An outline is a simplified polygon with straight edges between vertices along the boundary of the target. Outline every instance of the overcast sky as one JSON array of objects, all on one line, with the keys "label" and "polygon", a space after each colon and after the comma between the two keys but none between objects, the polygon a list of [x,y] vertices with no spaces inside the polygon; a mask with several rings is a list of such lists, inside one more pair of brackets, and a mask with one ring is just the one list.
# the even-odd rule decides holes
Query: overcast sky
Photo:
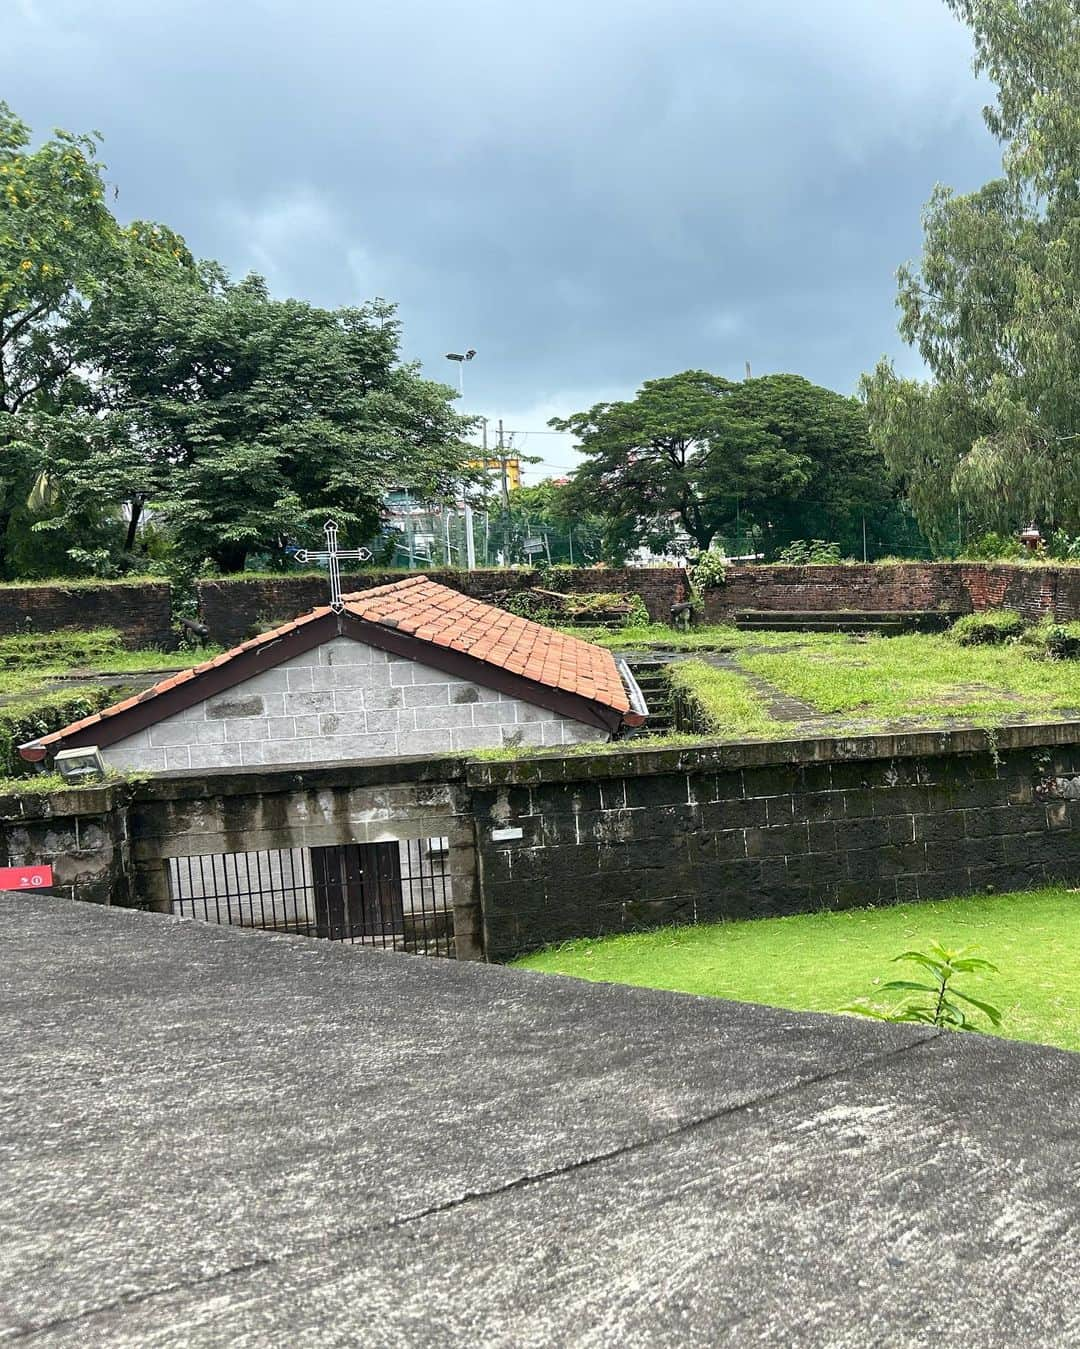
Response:
[{"label": "overcast sky", "polygon": [[[792,370],[847,394],[883,352],[913,372],[919,365],[896,337],[895,267],[920,251],[920,210],[938,180],[968,190],[996,174],[1000,154],[980,120],[987,94],[970,73],[970,36],[936,0],[470,0],[0,0],[0,94],[42,136],[54,126],[101,130],[119,216],[159,219],[181,232],[197,254],[266,275],[275,291],[333,307],[381,295],[401,305],[405,352],[435,378],[456,379],[443,353],[475,347],[463,405],[523,431],[543,430],[547,418],[630,393],[645,379],[700,366],[737,379],[750,359],[755,374]],[[572,460],[563,439],[533,434],[517,443],[558,471]]]}]

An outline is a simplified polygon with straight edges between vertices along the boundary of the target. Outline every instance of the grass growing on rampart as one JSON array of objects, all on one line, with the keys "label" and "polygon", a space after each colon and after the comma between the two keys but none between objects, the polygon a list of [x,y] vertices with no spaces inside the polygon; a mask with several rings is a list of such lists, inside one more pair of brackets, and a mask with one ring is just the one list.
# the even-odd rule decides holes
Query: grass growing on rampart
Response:
[{"label": "grass growing on rampart", "polygon": [[681,695],[696,711],[696,729],[703,733],[742,737],[781,737],[791,728],[770,716],[766,704],[757,690],[735,671],[718,668],[695,658],[674,663],[667,669],[667,679],[676,695]]},{"label": "grass growing on rampart", "polygon": [[913,718],[932,723],[946,717],[981,720],[997,717],[1047,715],[1080,708],[1080,661],[1038,659],[1024,645],[961,647],[947,636],[923,634],[839,641],[808,634],[794,634],[798,641],[797,650],[740,654],[739,665],[768,681],[783,692],[808,703],[823,713],[856,715],[884,721]]},{"label": "grass growing on rampart", "polygon": [[874,993],[880,984],[899,975],[891,960],[906,949],[923,949],[934,940],[951,947],[975,946],[1001,973],[971,981],[971,993],[995,1004],[1005,1015],[999,1035],[1080,1050],[1080,894],[1056,887],[1033,893],[995,895],[909,905],[680,928],[569,943],[528,956],[517,963],[525,968],[593,980],[658,988],[802,1010],[834,1012],[860,997],[888,1006],[889,995]]}]

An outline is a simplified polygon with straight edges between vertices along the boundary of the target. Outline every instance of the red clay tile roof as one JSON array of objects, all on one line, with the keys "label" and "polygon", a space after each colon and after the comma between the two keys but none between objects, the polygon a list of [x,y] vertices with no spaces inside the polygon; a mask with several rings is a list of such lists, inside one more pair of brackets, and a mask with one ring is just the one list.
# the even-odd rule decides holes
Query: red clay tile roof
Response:
[{"label": "red clay tile roof", "polygon": [[392,628],[483,661],[552,688],[574,693],[622,713],[630,711],[630,702],[611,651],[518,616],[444,586],[421,575],[392,584],[344,596],[347,612],[369,622]]},{"label": "red clay tile roof", "polygon": [[[394,583],[344,596],[346,614],[462,653],[545,686],[579,696],[623,714],[631,713],[630,702],[611,651],[513,614],[417,575]],[[270,644],[333,612],[324,605],[190,669],[173,675],[139,694],[29,743],[33,748],[58,748],[67,737],[189,683],[254,649]],[[630,714],[627,721],[641,720]]]}]

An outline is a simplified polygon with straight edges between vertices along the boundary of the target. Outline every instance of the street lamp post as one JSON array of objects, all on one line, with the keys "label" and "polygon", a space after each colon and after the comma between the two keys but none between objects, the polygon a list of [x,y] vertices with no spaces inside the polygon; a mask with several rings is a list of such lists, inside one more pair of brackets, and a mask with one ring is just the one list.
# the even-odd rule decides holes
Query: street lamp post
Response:
[{"label": "street lamp post", "polygon": [[465,363],[474,359],[477,353],[475,349],[468,349],[465,353],[450,352],[446,353],[446,359],[458,363],[459,385],[459,394],[463,395],[463,372]]}]

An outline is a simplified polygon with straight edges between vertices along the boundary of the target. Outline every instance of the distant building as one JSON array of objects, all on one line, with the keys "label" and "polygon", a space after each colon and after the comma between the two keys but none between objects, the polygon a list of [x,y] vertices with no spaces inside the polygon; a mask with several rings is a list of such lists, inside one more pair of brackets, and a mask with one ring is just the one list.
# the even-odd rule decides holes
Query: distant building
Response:
[{"label": "distant building", "polygon": [[[502,461],[497,457],[469,461],[469,468],[482,469],[493,475],[495,486],[501,489],[501,481]],[[507,488],[511,491],[519,489],[522,485],[521,477],[520,460],[515,457],[508,457],[505,462],[506,466]]]}]

